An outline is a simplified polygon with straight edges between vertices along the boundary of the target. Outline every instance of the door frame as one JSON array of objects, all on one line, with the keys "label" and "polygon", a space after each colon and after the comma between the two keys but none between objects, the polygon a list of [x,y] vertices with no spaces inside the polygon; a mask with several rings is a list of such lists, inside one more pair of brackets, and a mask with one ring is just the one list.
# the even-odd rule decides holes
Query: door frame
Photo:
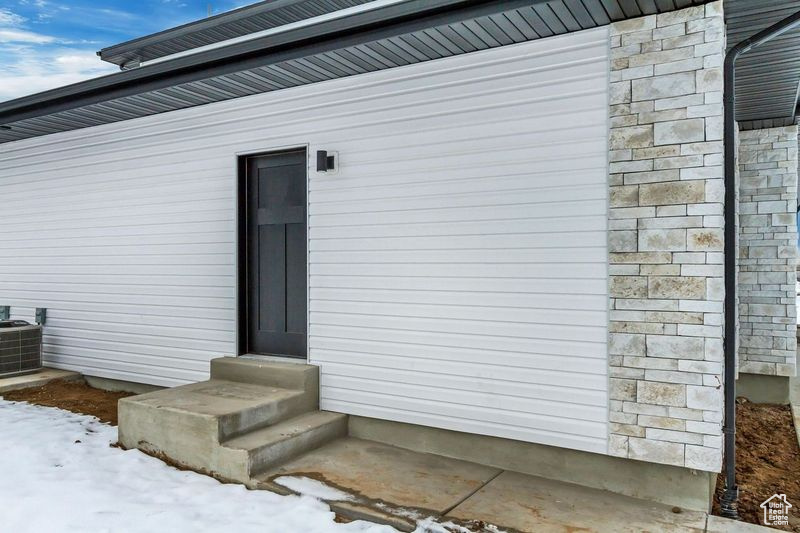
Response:
[{"label": "door frame", "polygon": [[[235,236],[236,248],[234,256],[235,268],[235,356],[247,355],[247,325],[248,283],[247,258],[247,204],[246,200],[247,158],[304,150],[306,157],[306,263],[307,267],[306,278],[306,343],[307,347],[305,361],[309,360],[310,347],[308,343],[310,334],[310,258],[309,208],[309,190],[311,170],[309,157],[310,151],[309,143],[276,146],[259,150],[251,150],[235,153],[235,169],[236,173],[234,207],[236,225]],[[300,357],[291,357],[301,363],[304,359]]]}]

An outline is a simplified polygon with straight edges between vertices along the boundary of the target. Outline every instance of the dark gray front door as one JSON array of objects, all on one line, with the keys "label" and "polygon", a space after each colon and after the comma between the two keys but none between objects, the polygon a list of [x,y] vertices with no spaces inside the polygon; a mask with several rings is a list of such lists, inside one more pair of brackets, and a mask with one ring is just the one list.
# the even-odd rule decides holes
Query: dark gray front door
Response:
[{"label": "dark gray front door", "polygon": [[248,288],[247,293],[247,351],[251,353],[272,354],[306,357],[307,347],[307,283],[306,196],[306,152],[302,150],[250,157],[247,161],[246,189],[247,217],[246,255]]}]

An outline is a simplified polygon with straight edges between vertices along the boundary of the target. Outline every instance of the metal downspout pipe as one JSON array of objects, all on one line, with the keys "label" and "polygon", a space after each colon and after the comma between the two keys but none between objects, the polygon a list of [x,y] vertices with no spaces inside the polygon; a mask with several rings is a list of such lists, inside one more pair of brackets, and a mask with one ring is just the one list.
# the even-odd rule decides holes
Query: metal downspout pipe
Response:
[{"label": "metal downspout pipe", "polygon": [[734,46],[726,55],[724,63],[724,168],[725,202],[724,210],[725,318],[724,355],[725,411],[723,432],[724,436],[725,488],[720,500],[722,516],[738,519],[737,503],[738,495],[735,472],[736,396],[735,380],[736,374],[736,320],[737,316],[736,255],[737,231],[736,218],[736,207],[735,86],[735,69],[736,61],[740,55],[800,25],[800,11],[761,31]]}]

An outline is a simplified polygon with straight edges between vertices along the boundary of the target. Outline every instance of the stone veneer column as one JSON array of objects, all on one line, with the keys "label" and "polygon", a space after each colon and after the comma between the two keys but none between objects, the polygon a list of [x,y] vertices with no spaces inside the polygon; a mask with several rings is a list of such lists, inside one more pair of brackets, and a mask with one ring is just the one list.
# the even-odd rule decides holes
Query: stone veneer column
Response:
[{"label": "stone veneer column", "polygon": [[721,453],[724,270],[723,265],[723,170],[722,63],[725,44],[721,1],[700,6],[611,24],[609,265],[610,269],[610,328],[609,341],[610,393],[609,454],[617,456],[719,472]]},{"label": "stone veneer column", "polygon": [[796,304],[795,271],[797,259],[797,241],[796,214],[798,174],[798,126],[754,130],[739,132],[739,245],[739,315],[740,323],[739,372],[783,376],[794,376],[796,371]]}]

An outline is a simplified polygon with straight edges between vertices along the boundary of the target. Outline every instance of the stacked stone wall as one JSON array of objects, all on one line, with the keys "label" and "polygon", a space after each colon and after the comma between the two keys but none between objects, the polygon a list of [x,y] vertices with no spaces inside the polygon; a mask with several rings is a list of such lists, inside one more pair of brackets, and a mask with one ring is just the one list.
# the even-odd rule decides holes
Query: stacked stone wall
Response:
[{"label": "stacked stone wall", "polygon": [[796,288],[797,236],[796,217],[798,174],[798,126],[741,131],[739,135],[738,163],[739,171],[739,267],[738,283],[739,303],[739,372],[784,376],[794,376],[796,372]]},{"label": "stacked stone wall", "polygon": [[610,396],[609,451],[611,455],[719,472],[721,452],[724,272],[723,259],[723,162],[722,63],[725,44],[721,1],[701,6],[614,23],[611,27],[609,258],[610,262],[610,329],[609,338]]}]

